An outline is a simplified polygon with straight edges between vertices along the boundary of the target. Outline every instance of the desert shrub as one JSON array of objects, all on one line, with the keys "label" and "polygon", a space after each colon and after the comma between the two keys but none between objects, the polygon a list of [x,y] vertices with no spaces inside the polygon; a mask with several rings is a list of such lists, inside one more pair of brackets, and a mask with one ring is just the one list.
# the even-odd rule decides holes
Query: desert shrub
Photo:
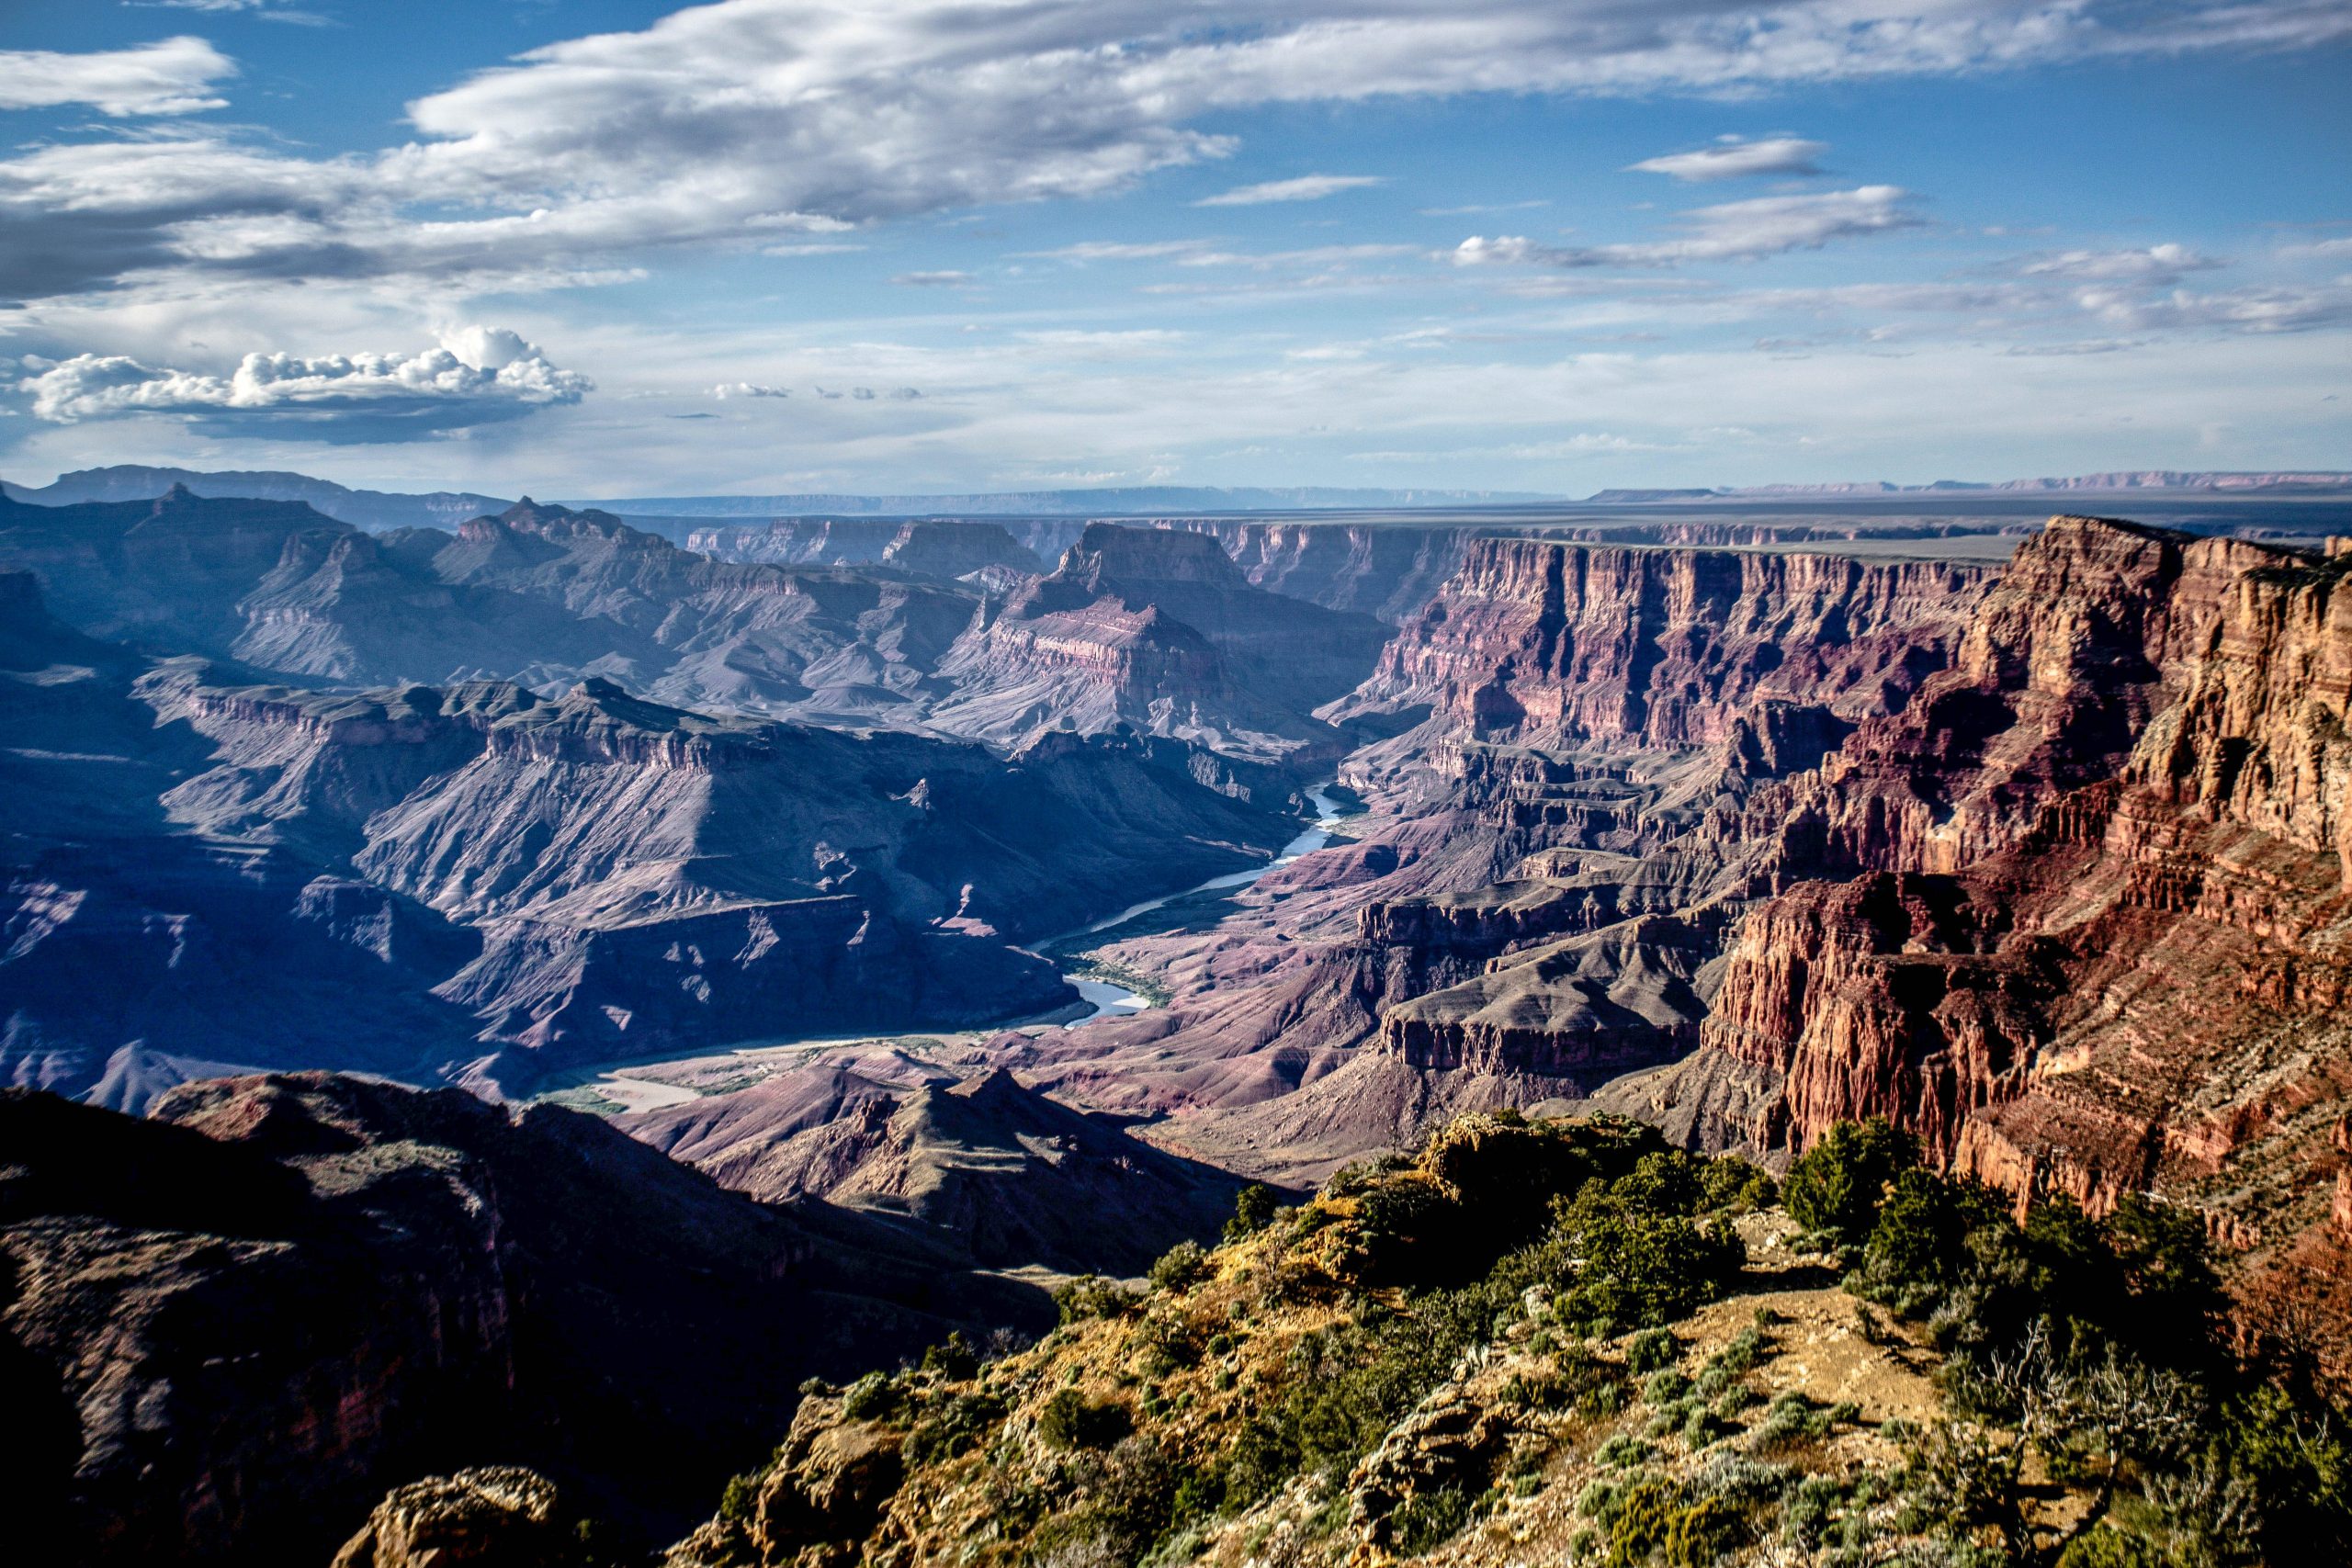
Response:
[{"label": "desert shrub", "polygon": [[1690,1497],[1672,1483],[1645,1476],[1619,1489],[1598,1512],[1598,1520],[1605,1529],[1603,1562],[1611,1568],[1630,1568],[1656,1562],[1669,1568],[1713,1568],[1735,1547],[1741,1533],[1740,1509],[1719,1496]]},{"label": "desert shrub", "polygon": [[1037,1422],[1038,1436],[1048,1447],[1059,1450],[1102,1450],[1116,1444],[1133,1429],[1132,1418],[1125,1405],[1113,1401],[1094,1402],[1074,1387],[1057,1391],[1042,1408]]},{"label": "desert shrub", "polygon": [[956,1395],[932,1405],[911,1428],[903,1449],[909,1463],[921,1464],[954,1458],[978,1446],[987,1433],[1006,1413],[1002,1400],[983,1393]]},{"label": "desert shrub", "polygon": [[1235,1212],[1224,1226],[1224,1238],[1229,1242],[1243,1239],[1262,1231],[1272,1221],[1279,1205],[1279,1197],[1268,1185],[1254,1183],[1241,1189],[1237,1195]]},{"label": "desert shrub", "polygon": [[1878,1117],[1862,1123],[1838,1122],[1794,1163],[1781,1188],[1781,1201],[1792,1216],[1813,1232],[1833,1232],[1848,1241],[1859,1241],[1870,1233],[1883,1189],[1902,1171],[1917,1164],[1916,1141]]},{"label": "desert shrub", "polygon": [[747,1530],[753,1519],[763,1479],[762,1473],[754,1472],[737,1474],[729,1479],[722,1492],[718,1516],[726,1525]]},{"label": "desert shrub", "polygon": [[1887,1191],[1863,1249],[1862,1281],[1864,1292],[1909,1317],[1931,1311],[1959,1281],[1971,1258],[1964,1243],[1971,1230],[1988,1223],[2007,1223],[1987,1197],[1919,1168],[1899,1172]]},{"label": "desert shrub", "polygon": [[1575,1201],[1560,1207],[1555,1235],[1563,1250],[1583,1258],[1571,1287],[1561,1295],[1558,1310],[1564,1321],[1589,1325],[1657,1325],[1679,1317],[1717,1295],[1746,1262],[1745,1247],[1726,1224],[1698,1224],[1679,1214],[1657,1213],[1621,1195],[1622,1184],[1589,1183]]},{"label": "desert shrub", "polygon": [[1634,1336],[1625,1348],[1627,1369],[1637,1376],[1658,1370],[1676,1360],[1680,1353],[1679,1341],[1669,1330],[1661,1327],[1645,1330]]},{"label": "desert shrub", "polygon": [[1204,1276],[1209,1270],[1206,1252],[1199,1244],[1188,1239],[1178,1243],[1155,1261],[1149,1271],[1149,1282],[1157,1289],[1173,1293],[1183,1292]]},{"label": "desert shrub", "polygon": [[842,1398],[842,1415],[853,1420],[877,1420],[886,1418],[898,1411],[903,1403],[904,1392],[896,1382],[882,1372],[873,1371],[860,1378],[849,1386]]},{"label": "desert shrub", "polygon": [[[1176,1371],[1194,1364],[1200,1356],[1200,1347],[1192,1325],[1177,1312],[1159,1309],[1147,1314],[1136,1331],[1136,1341],[1143,1352],[1146,1374],[1154,1378],[1163,1378]],[[1231,1340],[1221,1336],[1227,1349],[1230,1349]],[[1214,1348],[1217,1339],[1209,1341]]]},{"label": "desert shrub", "polygon": [[1460,1486],[1449,1485],[1415,1493],[1396,1509],[1390,1519],[1391,1535],[1399,1556],[1419,1556],[1457,1535],[1471,1517],[1472,1500]]},{"label": "desert shrub", "polygon": [[1136,1309],[1140,1301],[1136,1293],[1115,1280],[1091,1274],[1074,1278],[1057,1290],[1053,1296],[1061,1324],[1067,1325],[1090,1319],[1119,1317]]},{"label": "desert shrub", "polygon": [[1654,1405],[1666,1405],[1680,1400],[1692,1388],[1692,1380],[1679,1371],[1669,1368],[1658,1371],[1650,1376],[1644,1387],[1645,1401]]},{"label": "desert shrub", "polygon": [[935,1373],[953,1381],[967,1380],[978,1374],[979,1357],[960,1331],[951,1332],[945,1342],[929,1347],[925,1351],[921,1363],[922,1371]]},{"label": "desert shrub", "polygon": [[1702,1173],[1702,1201],[1708,1210],[1728,1210],[1744,1213],[1771,1205],[1779,1196],[1778,1185],[1766,1170],[1736,1156],[1724,1155],[1706,1161]]}]

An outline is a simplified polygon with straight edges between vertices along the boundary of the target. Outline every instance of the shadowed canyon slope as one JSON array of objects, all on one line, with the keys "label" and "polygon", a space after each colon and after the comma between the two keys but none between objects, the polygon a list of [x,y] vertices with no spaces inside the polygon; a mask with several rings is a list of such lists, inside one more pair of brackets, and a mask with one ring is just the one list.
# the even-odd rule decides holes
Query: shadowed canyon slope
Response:
[{"label": "shadowed canyon slope", "polygon": [[454,1090],[422,1092],[322,1074],[216,1080],[174,1090],[142,1121],[20,1090],[0,1092],[0,1348],[19,1477],[34,1507],[18,1515],[25,1562],[90,1563],[322,1562],[390,1482],[474,1461],[526,1463],[558,1477],[643,1538],[658,1541],[788,1419],[804,1375],[850,1371],[956,1325],[1033,1318],[1043,1302],[1033,1289],[958,1272],[945,1258],[844,1213],[754,1204],[584,1116],[545,1105],[510,1112]]}]

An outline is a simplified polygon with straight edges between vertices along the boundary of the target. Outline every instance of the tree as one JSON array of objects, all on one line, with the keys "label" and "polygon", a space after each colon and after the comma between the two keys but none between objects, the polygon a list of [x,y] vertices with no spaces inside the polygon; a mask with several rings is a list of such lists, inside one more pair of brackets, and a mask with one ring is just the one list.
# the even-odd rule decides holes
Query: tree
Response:
[{"label": "tree", "polygon": [[1788,1212],[1811,1230],[1833,1232],[1849,1243],[1870,1234],[1883,1193],[1898,1173],[1918,1163],[1916,1141],[1879,1117],[1861,1123],[1839,1122],[1792,1166],[1781,1191]]},{"label": "tree", "polygon": [[1237,1196],[1235,1214],[1225,1224],[1224,1235],[1227,1241],[1237,1241],[1261,1231],[1272,1220],[1278,1205],[1278,1198],[1272,1189],[1261,1183],[1254,1183],[1243,1188]]}]

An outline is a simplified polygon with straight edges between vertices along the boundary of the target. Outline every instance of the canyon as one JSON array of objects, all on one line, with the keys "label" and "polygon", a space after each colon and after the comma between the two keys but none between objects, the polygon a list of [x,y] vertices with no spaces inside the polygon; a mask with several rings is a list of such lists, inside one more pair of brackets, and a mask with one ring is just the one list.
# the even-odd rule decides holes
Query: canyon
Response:
[{"label": "canyon", "polygon": [[[1247,1182],[1295,1196],[1466,1112],[1633,1116],[1672,1145],[1785,1169],[1842,1123],[1880,1117],[2018,1213],[2062,1197],[2096,1219],[2146,1193],[2205,1231],[2243,1339],[2352,1379],[2352,554],[2067,513],[2006,534],[1802,519],[1368,523],[1257,518],[705,518],[678,544],[608,513],[520,502],[456,526],[368,532],[285,501],[163,497],[0,509],[0,777],[12,799],[0,971],[9,1115],[40,1154],[0,1181],[15,1371],[39,1390],[102,1355],[77,1336],[119,1321],[131,1382],[246,1354],[218,1305],[289,1290],[277,1272],[392,1267],[448,1325],[444,1340],[342,1344],[333,1325],[283,1354],[376,1371],[366,1389],[187,1387],[178,1430],[249,1402],[214,1448],[166,1441],[177,1497],[135,1528],[245,1544],[284,1529],[322,1555],[391,1487],[471,1466],[526,1463],[655,1535],[790,1425],[790,1381],[1039,1318],[1042,1284],[1142,1271],[1176,1243],[1212,1235]],[[628,1496],[548,1424],[605,1429],[538,1384],[471,1443],[457,1393],[391,1394],[394,1379],[506,1380],[536,1356],[629,1359],[630,1300],[528,1342],[517,1303],[563,1292],[574,1243],[523,1173],[566,1161],[601,1212],[623,1172],[695,1217],[628,1268],[760,1277],[710,1289],[791,1323],[703,1445]],[[86,1530],[135,1444],[78,1384],[43,1407]],[[246,1434],[322,1429],[320,1400],[413,1413],[418,1426],[319,1437],[317,1496],[273,1503]],[[131,1247],[155,1292],[92,1303]],[[181,1161],[217,1204],[151,1209]],[[76,1145],[120,1148],[121,1184],[95,1187]],[[1276,863],[1315,802],[1329,834]],[[1078,1001],[1078,979],[1126,998],[1108,1012]]]}]

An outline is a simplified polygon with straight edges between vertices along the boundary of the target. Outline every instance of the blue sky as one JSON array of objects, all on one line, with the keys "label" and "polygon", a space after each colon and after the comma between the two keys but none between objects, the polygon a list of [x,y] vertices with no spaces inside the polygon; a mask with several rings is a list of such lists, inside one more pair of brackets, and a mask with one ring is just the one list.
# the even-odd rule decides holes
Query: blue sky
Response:
[{"label": "blue sky", "polygon": [[738,0],[700,7],[540,0],[388,6],[341,0],[0,5],[0,473],[24,483],[107,461],[296,468],[359,484],[556,493],[960,490],[1139,483],[1430,486],[1583,493],[1603,486],[1999,478],[2105,468],[2352,468],[2345,399],[2352,385],[2352,5],[1822,0],[1742,10],[1704,0],[1314,0],[1278,6],[1180,0]]}]

